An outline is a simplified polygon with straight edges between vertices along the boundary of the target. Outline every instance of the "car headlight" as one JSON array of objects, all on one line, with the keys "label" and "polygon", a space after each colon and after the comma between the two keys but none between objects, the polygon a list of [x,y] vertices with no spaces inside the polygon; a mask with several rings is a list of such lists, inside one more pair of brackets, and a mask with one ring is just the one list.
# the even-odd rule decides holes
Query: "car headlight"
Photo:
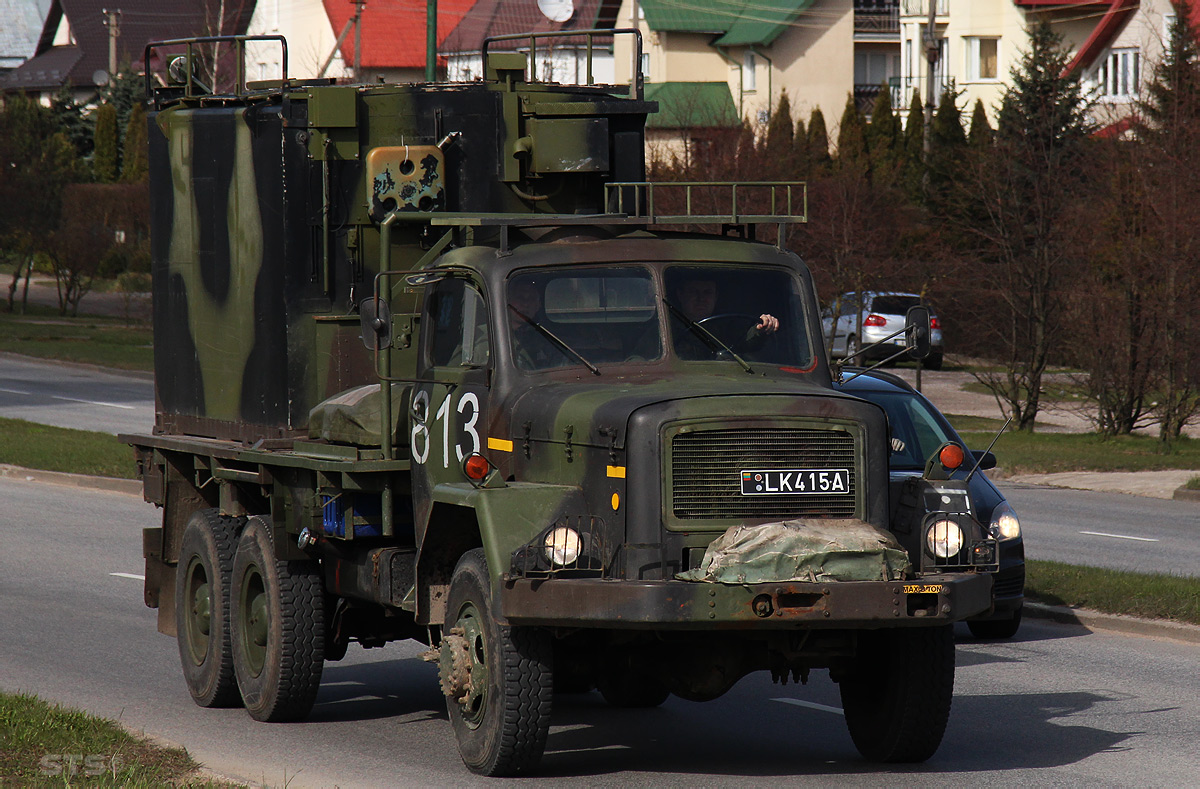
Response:
[{"label": "car headlight", "polygon": [[926,534],[926,544],[930,553],[939,559],[948,559],[959,554],[963,547],[964,537],[961,527],[953,520],[942,518],[930,525]]},{"label": "car headlight", "polygon": [[566,566],[575,563],[579,557],[582,547],[582,541],[578,532],[568,527],[559,526],[546,533],[543,543],[543,549],[547,560],[552,564],[558,566]]},{"label": "car headlight", "polygon": [[1021,529],[1019,520],[1015,511],[1007,502],[1002,502],[993,511],[989,529],[992,536],[1000,540],[1014,539],[1021,536]]}]

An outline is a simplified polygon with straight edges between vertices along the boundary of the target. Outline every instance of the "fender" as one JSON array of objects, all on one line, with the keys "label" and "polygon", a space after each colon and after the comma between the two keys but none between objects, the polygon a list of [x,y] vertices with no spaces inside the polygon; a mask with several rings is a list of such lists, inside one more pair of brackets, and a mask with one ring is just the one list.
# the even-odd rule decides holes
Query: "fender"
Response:
[{"label": "fender", "polygon": [[[565,514],[586,514],[586,504],[581,487],[575,486],[510,482],[503,487],[475,487],[468,483],[445,483],[433,486],[429,521],[421,531],[424,535],[417,554],[418,602],[417,620],[424,623],[440,623],[444,617],[444,591],[439,587],[447,587],[458,557],[467,549],[481,545],[485,551],[494,594],[500,587],[502,577],[508,572],[512,553]],[[443,528],[437,513],[473,512],[477,532],[472,534],[458,521],[459,528]],[[503,618],[498,594],[495,598],[496,609]]]}]

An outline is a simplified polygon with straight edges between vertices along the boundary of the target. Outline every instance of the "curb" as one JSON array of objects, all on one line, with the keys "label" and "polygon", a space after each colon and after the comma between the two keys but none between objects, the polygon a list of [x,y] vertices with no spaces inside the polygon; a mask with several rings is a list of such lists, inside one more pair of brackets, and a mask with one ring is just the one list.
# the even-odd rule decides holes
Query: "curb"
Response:
[{"label": "curb", "polygon": [[1179,500],[1196,502],[1200,502],[1200,490],[1185,488],[1187,487],[1179,487],[1174,491],[1172,499]]},{"label": "curb", "polygon": [[142,482],[137,480],[102,477],[32,469],[0,463],[0,478],[8,478],[27,481],[130,495],[142,496]]},{"label": "curb", "polygon": [[1162,638],[1196,644],[1200,644],[1200,626],[1163,620],[1154,620],[1121,615],[1107,614],[1091,610],[1049,605],[1025,601],[1024,612],[1029,617],[1054,621],[1060,623],[1085,627],[1090,630],[1100,630],[1146,637]]}]

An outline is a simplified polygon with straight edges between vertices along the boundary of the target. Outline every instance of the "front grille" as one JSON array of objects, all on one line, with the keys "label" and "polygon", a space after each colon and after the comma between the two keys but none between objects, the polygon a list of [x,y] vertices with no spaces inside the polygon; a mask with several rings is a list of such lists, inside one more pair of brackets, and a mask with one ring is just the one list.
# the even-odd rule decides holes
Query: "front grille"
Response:
[{"label": "front grille", "polygon": [[[740,428],[677,433],[671,441],[672,510],[675,517],[681,519],[771,518],[780,520],[801,517],[852,517],[856,514],[857,478],[855,439],[850,433],[838,430],[798,428]],[[748,496],[741,493],[741,471],[752,469],[848,469],[849,493]]]}]

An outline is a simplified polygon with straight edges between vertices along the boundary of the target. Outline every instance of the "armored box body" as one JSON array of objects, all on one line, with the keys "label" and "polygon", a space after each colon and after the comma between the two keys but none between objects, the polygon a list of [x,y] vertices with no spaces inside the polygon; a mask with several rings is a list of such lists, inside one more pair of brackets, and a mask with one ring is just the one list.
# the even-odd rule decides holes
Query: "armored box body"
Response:
[{"label": "armored box body", "polygon": [[[600,214],[604,182],[642,180],[643,117],[653,104],[616,97],[601,89],[507,82],[463,85],[288,85],[217,98],[162,101],[149,117],[150,131],[157,432],[247,441],[303,436],[311,406],[353,386],[377,382],[372,357],[360,340],[357,304],[372,294],[379,263],[379,220],[397,208],[404,218],[390,231],[392,268],[416,267],[444,231],[430,220],[451,215]],[[416,313],[415,295],[392,292],[394,312]]]}]

